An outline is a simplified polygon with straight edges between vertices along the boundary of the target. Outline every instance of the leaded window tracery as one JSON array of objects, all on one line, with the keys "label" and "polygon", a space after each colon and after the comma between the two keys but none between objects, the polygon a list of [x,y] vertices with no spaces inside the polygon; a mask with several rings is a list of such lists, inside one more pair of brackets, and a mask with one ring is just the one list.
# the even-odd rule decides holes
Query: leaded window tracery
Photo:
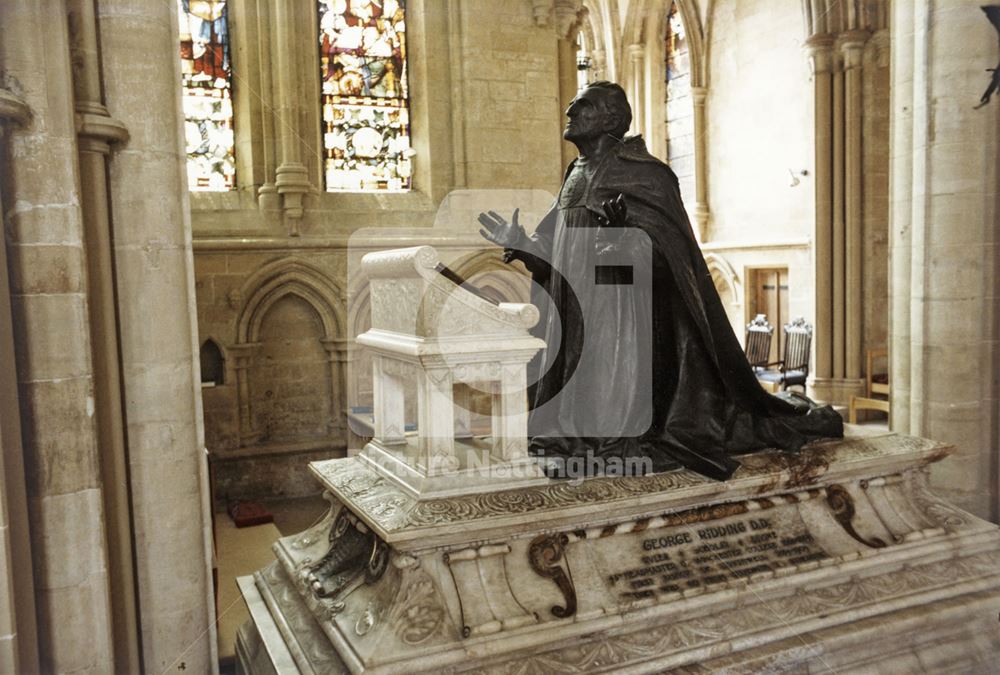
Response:
[{"label": "leaded window tracery", "polygon": [[235,163],[230,46],[227,18],[228,8],[226,0],[178,0],[182,89],[189,190],[195,191],[227,191],[235,188]]},{"label": "leaded window tracery", "polygon": [[411,188],[412,170],[406,53],[405,0],[318,0],[320,61],[325,182],[327,191],[404,191]]}]

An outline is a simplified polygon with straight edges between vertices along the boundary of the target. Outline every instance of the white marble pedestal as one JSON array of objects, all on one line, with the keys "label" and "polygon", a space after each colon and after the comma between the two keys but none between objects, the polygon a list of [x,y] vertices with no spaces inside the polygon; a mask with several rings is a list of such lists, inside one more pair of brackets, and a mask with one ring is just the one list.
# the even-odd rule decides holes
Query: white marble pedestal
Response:
[{"label": "white marble pedestal", "polygon": [[729,482],[718,483],[683,470],[637,478],[595,478],[576,486],[560,481],[500,491],[419,500],[357,458],[312,463],[311,469],[326,488],[332,506],[326,518],[310,530],[275,543],[276,563],[239,581],[253,618],[241,631],[236,649],[244,673],[380,673],[773,672],[988,672],[1000,662],[1000,529],[942,501],[927,490],[924,467],[945,457],[949,449],[929,440],[888,434],[815,444],[797,455],[768,452],[742,457],[744,465]]}]

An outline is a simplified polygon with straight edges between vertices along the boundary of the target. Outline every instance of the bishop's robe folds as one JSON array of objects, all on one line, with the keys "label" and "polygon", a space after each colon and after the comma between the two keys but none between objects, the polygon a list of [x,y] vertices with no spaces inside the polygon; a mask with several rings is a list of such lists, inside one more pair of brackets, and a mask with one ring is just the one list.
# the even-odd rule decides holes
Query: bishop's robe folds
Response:
[{"label": "bishop's robe folds", "polygon": [[[675,176],[668,166],[648,154],[641,138],[633,137],[606,154],[596,166],[570,165],[558,200],[531,237],[513,256],[524,260],[540,289],[532,299],[543,312],[535,332],[547,342],[533,364],[532,410],[528,425],[533,453],[555,460],[564,467],[575,466],[589,474],[590,458],[635,458],[637,466],[659,471],[684,466],[715,479],[727,479],[740,465],[732,456],[771,447],[795,452],[812,439],[843,436],[842,418],[828,406],[818,406],[799,394],[770,395],[760,387],[732,330],[684,210]],[[600,232],[597,219],[603,203],[623,193],[628,211],[627,228]],[[599,245],[598,241],[616,243],[611,249]]]}]

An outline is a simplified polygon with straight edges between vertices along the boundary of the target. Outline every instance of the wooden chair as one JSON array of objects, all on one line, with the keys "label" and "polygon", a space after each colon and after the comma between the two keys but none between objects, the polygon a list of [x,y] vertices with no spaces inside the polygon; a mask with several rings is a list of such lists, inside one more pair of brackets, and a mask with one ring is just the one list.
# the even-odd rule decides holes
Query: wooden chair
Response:
[{"label": "wooden chair", "polygon": [[755,371],[763,370],[768,364],[774,328],[767,320],[765,314],[757,314],[753,320],[748,324],[746,330],[745,353],[748,361]]},{"label": "wooden chair", "polygon": [[[881,358],[887,358],[888,354],[886,349],[867,350],[866,361],[866,396],[851,396],[849,403],[849,423],[856,424],[857,410],[876,410],[890,414],[890,404],[889,400],[890,388],[888,373],[874,373],[874,360]],[[876,398],[876,396],[884,396],[885,398]]]},{"label": "wooden chair", "polygon": [[813,327],[805,321],[803,317],[799,317],[783,326],[785,339],[784,350],[784,358],[779,361],[766,364],[766,368],[756,373],[758,380],[780,386],[781,390],[786,390],[790,387],[801,386],[804,393],[809,370],[809,359]]}]

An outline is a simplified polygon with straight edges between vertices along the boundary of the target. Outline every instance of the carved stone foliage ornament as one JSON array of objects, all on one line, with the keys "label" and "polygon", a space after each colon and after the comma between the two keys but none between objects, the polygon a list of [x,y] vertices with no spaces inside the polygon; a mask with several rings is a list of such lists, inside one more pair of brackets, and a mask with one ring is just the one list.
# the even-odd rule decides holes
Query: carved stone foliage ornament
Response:
[{"label": "carved stone foliage ornament", "polygon": [[430,576],[422,570],[417,569],[410,577],[410,581],[399,592],[394,600],[394,604],[388,620],[401,640],[408,645],[418,645],[425,642],[441,629],[445,621],[446,612],[440,601],[440,596]]}]

